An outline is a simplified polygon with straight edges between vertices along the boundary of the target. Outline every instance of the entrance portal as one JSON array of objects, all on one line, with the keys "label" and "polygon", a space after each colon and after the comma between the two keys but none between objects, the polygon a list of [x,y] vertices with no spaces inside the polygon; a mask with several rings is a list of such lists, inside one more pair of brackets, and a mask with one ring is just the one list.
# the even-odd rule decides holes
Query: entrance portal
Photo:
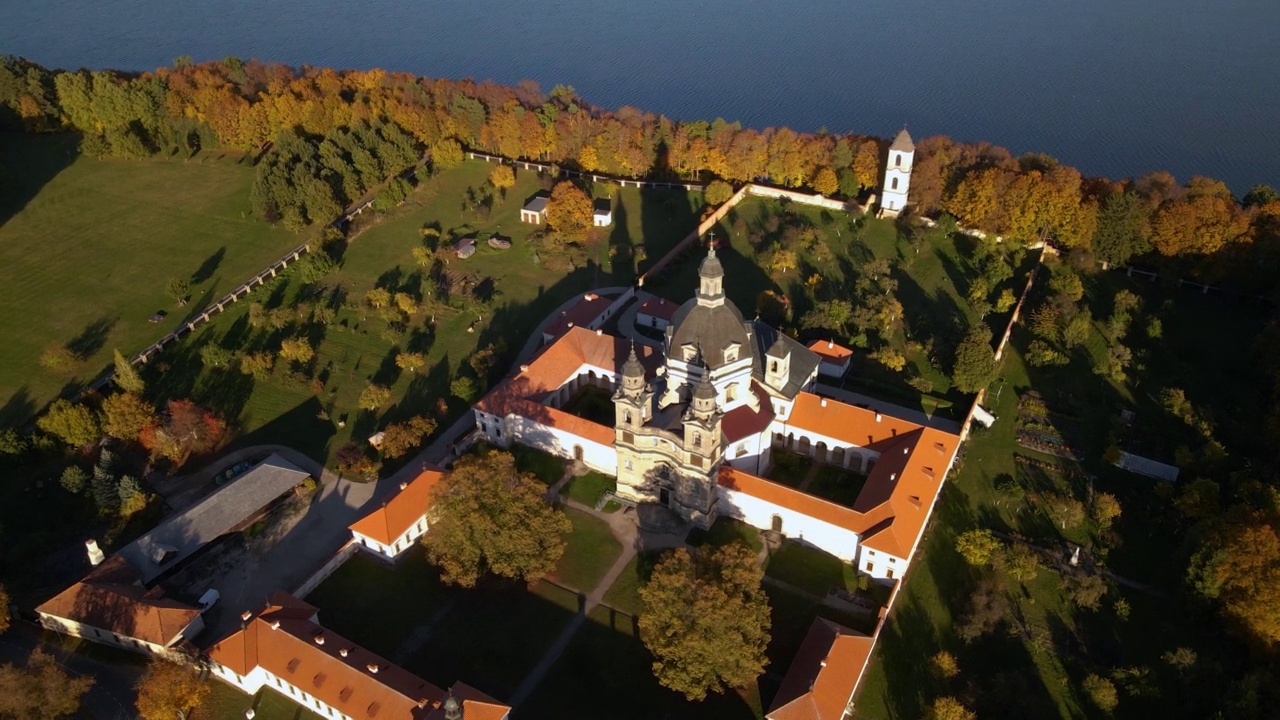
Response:
[{"label": "entrance portal", "polygon": [[772,518],[771,530],[776,533],[781,533],[783,526],[783,518],[779,515],[774,514]]},{"label": "entrance portal", "polygon": [[665,507],[668,507],[670,503],[670,491],[666,488],[660,489],[659,500],[660,504]]},{"label": "entrance portal", "polygon": [[574,457],[575,461],[581,462],[584,457],[584,453],[582,445],[574,445]]}]

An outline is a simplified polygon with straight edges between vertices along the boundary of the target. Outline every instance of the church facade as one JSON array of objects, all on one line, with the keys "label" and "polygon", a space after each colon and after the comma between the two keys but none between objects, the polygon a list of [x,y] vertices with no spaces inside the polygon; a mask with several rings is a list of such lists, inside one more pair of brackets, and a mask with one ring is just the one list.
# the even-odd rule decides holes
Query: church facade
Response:
[{"label": "church facade", "polygon": [[[616,494],[627,501],[660,503],[693,526],[707,528],[719,517],[731,517],[818,547],[856,565],[860,572],[880,579],[902,577],[960,443],[956,435],[866,407],[853,406],[815,392],[821,357],[794,339],[758,320],[747,320],[725,294],[725,271],[713,248],[701,262],[696,293],[673,314],[660,349],[576,326],[552,342],[516,375],[503,381],[475,406],[476,426],[488,442],[504,447],[518,442],[580,463],[617,478]],[[851,506],[840,505],[765,478],[775,451],[794,452],[865,476],[864,486]],[[586,420],[562,409],[588,384],[609,393],[615,410],[613,427]]]}]

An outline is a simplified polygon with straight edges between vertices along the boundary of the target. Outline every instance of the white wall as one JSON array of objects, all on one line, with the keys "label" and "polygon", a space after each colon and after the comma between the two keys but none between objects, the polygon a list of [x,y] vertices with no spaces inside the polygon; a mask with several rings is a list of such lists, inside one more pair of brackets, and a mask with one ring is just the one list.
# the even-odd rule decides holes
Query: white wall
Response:
[{"label": "white wall", "polygon": [[575,458],[575,447],[581,446],[583,451],[583,461],[589,468],[613,476],[617,471],[617,454],[612,444],[606,445],[581,438],[559,429],[550,427],[527,418],[511,415],[506,420],[506,424],[510,431],[511,439],[521,444],[571,460]]},{"label": "white wall", "polygon": [[727,463],[734,467],[756,475],[761,475],[767,468],[771,461],[771,433],[767,430],[762,434],[749,435],[726,446],[724,456]]},{"label": "white wall", "polygon": [[[148,655],[166,655],[172,652],[170,648],[91,626],[65,618],[58,617],[37,611],[42,626],[48,630]],[[192,639],[205,629],[203,616],[199,615],[177,636],[169,644],[174,644],[181,638]]]},{"label": "white wall", "polygon": [[255,666],[247,676],[240,676],[230,669],[211,661],[211,669],[216,676],[249,695],[255,695],[264,687],[272,689],[309,711],[325,717],[343,720],[352,720],[345,714],[290,683],[289,681],[276,676],[259,666]]},{"label": "white wall", "polygon": [[841,466],[865,474],[880,456],[879,452],[855,445],[806,429],[800,429],[784,423],[774,422],[771,427],[771,432],[781,434],[784,442],[791,451],[800,452],[799,445],[802,438],[809,438],[808,456],[816,457],[819,442],[824,443],[826,447],[826,455],[817,461],[829,464],[836,464],[831,462],[831,451],[838,447],[845,449],[845,456]]},{"label": "white wall", "polygon": [[789,538],[803,541],[848,562],[852,562],[858,555],[859,539],[857,533],[760,499],[740,491],[718,486],[719,501],[717,513],[738,519],[760,529],[771,529],[775,515],[782,517],[782,533]]},{"label": "white wall", "polygon": [[403,552],[413,546],[414,542],[423,536],[428,528],[428,522],[424,512],[411,527],[397,538],[389,545],[380,542],[357,532],[353,531],[353,539],[360,545],[361,549],[378,554],[389,560],[393,560]]},{"label": "white wall", "polygon": [[901,579],[905,573],[907,566],[907,560],[880,551],[876,551],[863,546],[856,565],[857,570],[861,573],[877,579]]}]

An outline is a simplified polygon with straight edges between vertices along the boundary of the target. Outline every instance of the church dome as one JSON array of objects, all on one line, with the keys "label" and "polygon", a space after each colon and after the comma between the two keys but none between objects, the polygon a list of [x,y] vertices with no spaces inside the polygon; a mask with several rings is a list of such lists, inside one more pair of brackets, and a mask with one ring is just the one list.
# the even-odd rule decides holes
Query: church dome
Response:
[{"label": "church dome", "polygon": [[741,313],[737,307],[725,297],[723,289],[724,270],[713,246],[699,268],[700,285],[695,297],[682,305],[674,315],[668,328],[668,357],[691,363],[695,358],[688,357],[686,348],[691,348],[701,355],[699,359],[713,371],[737,361],[754,357],[754,350]]}]

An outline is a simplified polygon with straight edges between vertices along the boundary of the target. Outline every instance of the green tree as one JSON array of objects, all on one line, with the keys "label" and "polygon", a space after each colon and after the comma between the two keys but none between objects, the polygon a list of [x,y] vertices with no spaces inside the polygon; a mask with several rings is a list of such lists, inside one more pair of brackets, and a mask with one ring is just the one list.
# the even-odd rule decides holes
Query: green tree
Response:
[{"label": "green tree", "polygon": [[1086,695],[1093,704],[1101,710],[1108,713],[1112,712],[1118,705],[1118,694],[1114,684],[1108,679],[1095,673],[1091,673],[1083,680],[1082,687]]},{"label": "green tree", "polygon": [[274,357],[270,352],[247,353],[240,358],[240,371],[258,380],[264,380],[268,378],[274,365]]},{"label": "green tree", "polygon": [[420,446],[424,438],[435,431],[437,425],[436,420],[419,415],[415,416],[404,422],[389,425],[383,430],[384,436],[382,441],[381,454],[387,458],[398,458],[414,448]]},{"label": "green tree", "polygon": [[67,348],[63,346],[51,346],[44,349],[39,358],[39,363],[41,367],[51,370],[64,370],[73,366],[77,361],[76,356]]},{"label": "green tree", "polygon": [[97,441],[102,434],[98,416],[90,409],[82,404],[73,404],[64,399],[58,399],[52,403],[44,415],[37,420],[37,426],[42,430],[73,446],[83,446]]},{"label": "green tree", "polygon": [[117,348],[114,352],[114,369],[113,382],[117,387],[126,392],[140,394],[145,391],[145,384],[137,370]]},{"label": "green tree", "polygon": [[560,181],[552,190],[548,203],[546,214],[548,224],[559,236],[568,241],[582,241],[593,224],[593,207],[591,199],[573,183],[568,181]]},{"label": "green tree", "polygon": [[995,311],[1002,314],[1011,310],[1016,303],[1017,299],[1012,290],[1006,288],[1002,290],[995,304]]},{"label": "green tree", "polygon": [[1067,577],[1062,585],[1066,595],[1073,603],[1079,607],[1091,610],[1097,610],[1108,589],[1106,582],[1100,575],[1092,574],[1074,574]]},{"label": "green tree", "polygon": [[425,246],[419,246],[413,248],[411,252],[415,262],[421,267],[431,267],[435,261],[435,256],[432,250]]},{"label": "green tree", "polygon": [[755,552],[743,543],[737,542],[694,555],[684,548],[667,553],[654,568],[649,582],[639,590],[643,608],[639,620],[641,640],[654,656],[653,670],[660,684],[685,695],[689,700],[700,701],[709,693],[747,686],[761,676],[768,661],[765,654],[771,624],[768,601],[761,587],[763,572],[756,562]]},{"label": "green tree", "polygon": [[572,525],[564,512],[548,504],[545,498],[546,489],[532,474],[518,472],[511,453],[492,451],[483,455],[463,457],[431,491],[429,509],[432,530],[423,539],[429,561],[441,569],[444,582],[471,588],[484,573],[534,582],[555,568],[566,548],[565,537]]},{"label": "green tree", "polygon": [[79,710],[82,697],[95,681],[89,676],[74,677],[61,668],[54,657],[37,648],[30,654],[25,669],[12,664],[0,665],[0,717],[28,720],[56,720],[70,716]]},{"label": "green tree", "polygon": [[1003,545],[989,529],[975,529],[963,533],[957,537],[955,546],[957,551],[969,565],[982,566],[990,564],[998,555]]},{"label": "green tree", "polygon": [[1007,548],[1002,557],[1001,563],[1006,573],[1013,579],[1024,583],[1034,579],[1037,573],[1038,559],[1036,552],[1022,543],[1014,543]]},{"label": "green tree", "polygon": [[106,397],[102,403],[102,428],[109,436],[128,441],[137,440],[143,429],[155,423],[155,408],[141,396],[133,392],[123,392]]},{"label": "green tree", "polygon": [[219,368],[227,366],[234,358],[234,354],[229,350],[216,343],[208,343],[200,348],[200,355],[202,364],[207,368]]},{"label": "green tree", "polygon": [[388,402],[391,397],[391,393],[389,389],[384,386],[371,383],[365,387],[358,399],[358,405],[361,409],[375,411]]},{"label": "green tree", "polygon": [[199,673],[192,667],[164,659],[156,658],[151,661],[137,685],[136,707],[143,720],[185,720],[195,708],[200,707],[212,690],[210,684],[201,680]]},{"label": "green tree", "polygon": [[1144,254],[1152,249],[1149,240],[1150,231],[1148,210],[1145,202],[1133,191],[1109,195],[1099,208],[1097,225],[1093,239],[1093,250],[1098,260],[1116,266],[1125,265],[1133,256]]},{"label": "green tree", "polygon": [[732,196],[734,192],[732,186],[728,183],[722,180],[714,180],[707,185],[704,194],[704,199],[707,205],[712,206],[718,206],[729,200]]},{"label": "green tree", "polygon": [[468,403],[473,403],[478,394],[478,390],[475,380],[469,376],[463,375],[459,375],[452,380],[450,386],[450,394]]},{"label": "green tree", "polygon": [[180,306],[185,306],[190,296],[190,287],[187,281],[181,278],[171,278],[167,283],[164,292]]},{"label": "green tree", "polygon": [[90,479],[89,474],[83,469],[77,465],[69,465],[63,472],[60,478],[60,484],[68,491],[74,494],[78,494],[82,492]]},{"label": "green tree", "polygon": [[18,457],[25,453],[29,446],[27,438],[16,430],[9,428],[0,430],[0,456]]},{"label": "green tree", "polygon": [[995,378],[998,372],[993,350],[991,346],[991,333],[985,326],[979,324],[972,327],[957,349],[955,363],[953,370],[953,383],[961,392],[974,393],[986,388]]}]

